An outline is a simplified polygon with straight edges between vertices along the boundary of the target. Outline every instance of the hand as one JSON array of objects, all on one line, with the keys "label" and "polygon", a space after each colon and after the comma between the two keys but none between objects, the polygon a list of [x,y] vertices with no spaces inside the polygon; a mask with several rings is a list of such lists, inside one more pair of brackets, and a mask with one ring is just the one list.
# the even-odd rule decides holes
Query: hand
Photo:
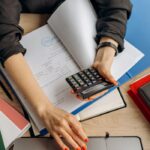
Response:
[{"label": "hand", "polygon": [[107,80],[115,85],[118,85],[117,81],[114,78],[111,73],[111,68],[115,53],[115,50],[113,48],[109,47],[102,47],[104,48],[100,48],[98,51],[94,62],[93,67],[97,69],[102,76]]},{"label": "hand", "polygon": [[99,97],[105,94],[108,90],[105,90],[92,96],[88,98],[84,99],[76,94],[73,90],[70,91],[72,95],[73,93],[77,98],[78,99],[82,101],[91,101],[97,98],[98,97]]},{"label": "hand", "polygon": [[67,143],[72,146],[74,150],[86,150],[86,148],[87,148],[85,143],[89,140],[88,139],[81,125],[74,116],[66,112],[65,111],[50,105],[51,104],[48,104],[42,108],[40,108],[40,110],[38,113],[42,119],[46,126],[49,132],[54,138],[62,150],[69,150],[69,147],[64,143],[60,137],[60,136],[64,138]]}]

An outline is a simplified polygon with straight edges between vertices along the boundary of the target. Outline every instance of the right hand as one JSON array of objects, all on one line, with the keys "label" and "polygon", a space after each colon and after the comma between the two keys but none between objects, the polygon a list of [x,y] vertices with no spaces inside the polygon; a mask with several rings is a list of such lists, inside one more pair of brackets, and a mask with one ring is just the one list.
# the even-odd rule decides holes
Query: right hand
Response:
[{"label": "right hand", "polygon": [[60,109],[53,106],[49,103],[41,108],[40,107],[39,115],[45,124],[47,129],[49,132],[54,138],[62,150],[69,150],[69,147],[64,143],[60,137],[60,136],[64,138],[67,143],[72,146],[74,150],[86,150],[87,148],[85,143],[89,140],[88,139],[81,125],[75,117],[75,116],[72,115],[63,110]]}]

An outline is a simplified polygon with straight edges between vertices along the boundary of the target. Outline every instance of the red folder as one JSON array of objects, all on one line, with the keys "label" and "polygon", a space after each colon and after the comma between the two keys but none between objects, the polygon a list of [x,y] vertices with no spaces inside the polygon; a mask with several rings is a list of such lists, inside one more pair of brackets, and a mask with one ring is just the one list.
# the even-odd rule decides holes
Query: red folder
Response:
[{"label": "red folder", "polygon": [[150,109],[149,107],[140,96],[138,93],[138,89],[145,84],[149,82],[150,82],[150,74],[146,76],[145,76],[142,78],[136,81],[130,85],[130,91],[129,89],[128,93],[131,97],[135,103],[141,111],[147,120],[150,122]]},{"label": "red folder", "polygon": [[21,130],[22,130],[28,126],[29,126],[29,122],[18,112],[12,107],[4,100],[3,101],[0,97],[0,111],[2,111],[15,125]]}]

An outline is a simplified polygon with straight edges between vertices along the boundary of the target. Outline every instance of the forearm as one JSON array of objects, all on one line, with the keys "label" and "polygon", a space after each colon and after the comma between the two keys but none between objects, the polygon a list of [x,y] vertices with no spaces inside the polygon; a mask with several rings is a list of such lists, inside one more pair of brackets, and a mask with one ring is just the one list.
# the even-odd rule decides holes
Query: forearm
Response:
[{"label": "forearm", "polygon": [[9,75],[16,85],[19,90],[24,96],[35,110],[36,111],[40,111],[42,105],[50,103],[48,100],[47,96],[46,96],[41,88],[34,77],[31,71],[22,54],[20,53],[15,55],[14,55],[7,59],[4,64],[6,70]]},{"label": "forearm", "polygon": [[119,44],[118,47],[119,52],[121,52],[124,48],[124,44],[123,40],[126,32],[126,27],[127,21],[131,13],[132,6],[130,2],[130,0],[94,0],[90,2],[92,2],[97,14],[98,19],[96,24],[97,34],[96,38],[97,42],[103,37],[109,37],[115,40]]}]

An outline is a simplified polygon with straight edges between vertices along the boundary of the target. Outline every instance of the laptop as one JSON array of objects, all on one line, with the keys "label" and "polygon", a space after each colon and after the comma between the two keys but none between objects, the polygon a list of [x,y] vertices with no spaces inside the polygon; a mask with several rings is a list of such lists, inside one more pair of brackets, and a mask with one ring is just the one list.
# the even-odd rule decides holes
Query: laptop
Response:
[{"label": "laptop", "polygon": [[[89,137],[89,141],[87,145],[88,148],[86,149],[91,150],[143,150],[143,148],[141,140],[139,137],[108,137],[110,138],[102,137]],[[49,150],[60,150],[60,149],[57,144],[56,144],[54,139],[50,138],[20,138],[15,141],[14,144],[13,150]],[[71,148],[69,149],[71,150]]]}]

